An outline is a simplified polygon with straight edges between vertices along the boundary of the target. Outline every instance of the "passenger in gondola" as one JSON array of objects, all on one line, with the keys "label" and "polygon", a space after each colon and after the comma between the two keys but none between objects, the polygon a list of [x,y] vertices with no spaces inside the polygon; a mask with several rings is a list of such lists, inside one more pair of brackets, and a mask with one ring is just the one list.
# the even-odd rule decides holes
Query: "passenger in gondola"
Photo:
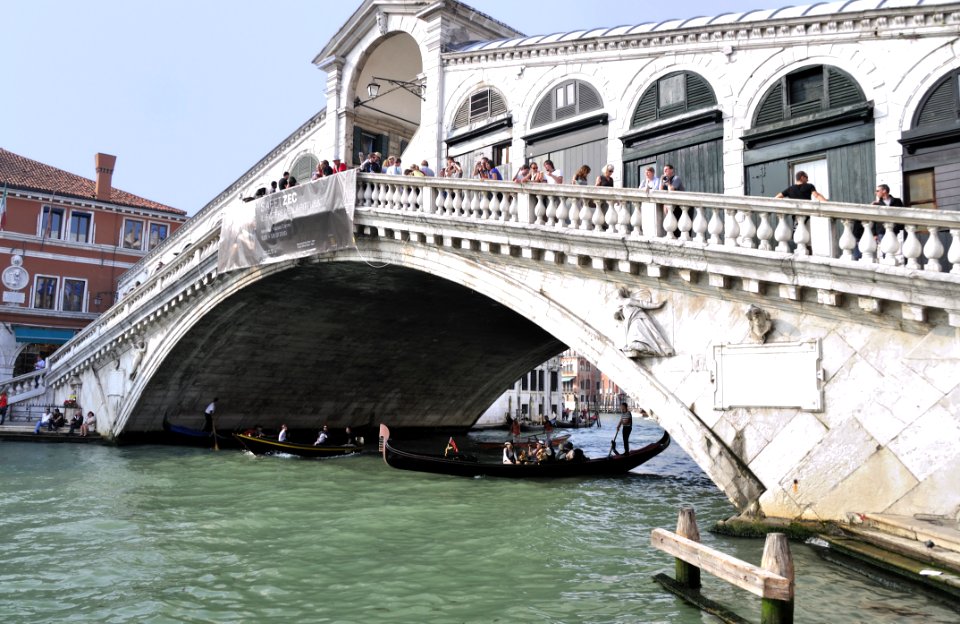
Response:
[{"label": "passenger in gondola", "polygon": [[557,456],[556,452],[552,443],[551,444],[548,439],[548,444],[545,444],[546,460],[548,462],[553,462],[557,460]]},{"label": "passenger in gondola", "polygon": [[329,439],[329,430],[327,425],[324,425],[320,431],[317,439],[314,444],[314,446],[320,446],[328,443]]},{"label": "passenger in gondola", "polygon": [[280,431],[278,435],[278,442],[286,442],[288,435],[288,428],[286,424],[282,424]]},{"label": "passenger in gondola", "polygon": [[549,459],[549,455],[546,446],[541,439],[537,444],[534,454],[535,460],[537,464],[546,463]]},{"label": "passenger in gondola", "polygon": [[502,462],[504,464],[516,464],[520,461],[513,446],[512,442],[508,441],[504,445],[503,455]]},{"label": "passenger in gondola", "polygon": [[350,446],[361,446],[363,443],[363,438],[354,434],[349,426],[345,430],[346,440],[345,445]]}]

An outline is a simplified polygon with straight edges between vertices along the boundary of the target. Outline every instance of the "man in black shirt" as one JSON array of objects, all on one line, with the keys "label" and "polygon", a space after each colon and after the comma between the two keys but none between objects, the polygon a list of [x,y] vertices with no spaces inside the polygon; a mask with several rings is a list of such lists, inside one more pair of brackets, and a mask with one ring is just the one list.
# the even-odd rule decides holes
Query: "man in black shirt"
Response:
[{"label": "man in black shirt", "polygon": [[876,201],[874,201],[872,205],[878,206],[895,207],[903,207],[903,203],[901,199],[891,195],[889,186],[885,184],[879,184],[876,189]]},{"label": "man in black shirt", "polygon": [[828,201],[826,197],[821,194],[816,190],[815,186],[809,183],[807,174],[803,171],[798,171],[795,176],[797,183],[789,187],[775,196],[777,199],[786,198],[804,200],[810,200],[815,198],[819,201]]}]

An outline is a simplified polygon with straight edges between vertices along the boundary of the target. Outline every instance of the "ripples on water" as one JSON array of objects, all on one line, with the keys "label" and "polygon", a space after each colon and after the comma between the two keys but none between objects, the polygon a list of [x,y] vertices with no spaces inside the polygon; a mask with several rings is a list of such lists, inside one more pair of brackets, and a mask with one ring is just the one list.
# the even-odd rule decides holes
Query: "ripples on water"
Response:
[{"label": "ripples on water", "polygon": [[[0,622],[370,622],[670,622],[706,622],[712,620],[661,591],[650,579],[655,573],[672,570],[672,560],[649,546],[652,527],[673,528],[680,505],[696,507],[704,541],[734,555],[759,563],[763,541],[717,538],[704,529],[733,511],[723,496],[676,445],[635,473],[621,478],[541,481],[454,478],[388,469],[377,455],[318,461],[252,456],[246,453],[146,446],[118,448],[71,445],[2,443],[0,457]],[[878,585],[820,560],[806,546],[793,544],[798,574],[797,622],[957,622],[956,614],[920,598]],[[751,596],[704,575],[704,593],[757,622],[760,603]],[[575,432],[575,440],[593,456],[606,454],[613,428]],[[645,423],[634,430],[633,441],[653,441],[660,432]]]}]

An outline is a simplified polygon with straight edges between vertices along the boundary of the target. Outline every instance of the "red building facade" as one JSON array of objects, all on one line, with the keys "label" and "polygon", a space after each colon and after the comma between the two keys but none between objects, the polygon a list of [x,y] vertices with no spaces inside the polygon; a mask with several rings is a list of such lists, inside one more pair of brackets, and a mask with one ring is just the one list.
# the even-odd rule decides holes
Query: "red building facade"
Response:
[{"label": "red building facade", "polygon": [[2,302],[0,306],[0,380],[33,370],[37,360],[45,357],[117,301],[117,278],[186,221],[186,212],[111,187],[116,156],[97,154],[95,158],[96,179],[88,179],[0,149],[0,268],[2,275]]}]

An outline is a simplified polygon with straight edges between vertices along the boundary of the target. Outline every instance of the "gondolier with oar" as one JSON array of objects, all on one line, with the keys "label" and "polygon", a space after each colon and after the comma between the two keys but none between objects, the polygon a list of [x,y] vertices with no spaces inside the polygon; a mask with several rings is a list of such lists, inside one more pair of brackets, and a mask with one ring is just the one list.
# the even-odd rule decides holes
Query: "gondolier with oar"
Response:
[{"label": "gondolier with oar", "polygon": [[208,432],[213,432],[213,418],[218,400],[218,398],[214,398],[212,402],[204,409],[204,422],[203,431]]},{"label": "gondolier with oar", "polygon": [[622,436],[624,449],[624,453],[629,453],[629,437],[632,431],[632,415],[626,402],[621,402],[620,409],[620,418],[611,444],[614,451],[617,434],[622,430]]}]

